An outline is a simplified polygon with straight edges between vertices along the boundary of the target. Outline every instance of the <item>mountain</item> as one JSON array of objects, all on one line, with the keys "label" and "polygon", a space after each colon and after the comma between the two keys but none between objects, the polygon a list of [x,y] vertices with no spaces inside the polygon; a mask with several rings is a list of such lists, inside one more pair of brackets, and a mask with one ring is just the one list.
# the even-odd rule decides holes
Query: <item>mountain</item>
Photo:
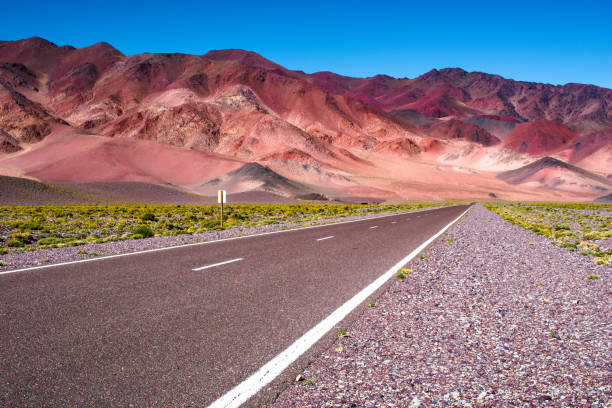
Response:
[{"label": "mountain", "polygon": [[555,188],[559,190],[576,191],[580,192],[589,189],[596,193],[604,192],[612,189],[612,180],[603,177],[592,173],[580,168],[551,157],[544,157],[530,164],[517,169],[503,172],[498,174],[498,178],[513,184],[534,184],[540,187]]},{"label": "mountain", "polygon": [[612,193],[605,196],[599,197],[593,201],[600,203],[612,203]]},{"label": "mountain", "polygon": [[558,183],[513,183],[497,175],[551,157],[604,179],[612,176],[612,90],[589,85],[571,84],[560,86],[516,81],[488,74],[452,68],[432,71],[413,79],[379,75],[369,78],[351,78],[328,72],[308,74],[287,69],[255,53],[242,50],[215,50],[202,55],[148,53],[126,56],[105,42],[82,48],[59,46],[38,37],[0,43],[0,174],[34,179],[44,182],[138,182],[177,186],[187,191],[206,194],[220,186],[236,193],[252,188],[286,197],[311,196],[346,199],[367,198],[375,201],[405,199],[486,198],[492,193],[501,198],[589,200],[598,196],[589,183],[576,183],[571,189]]},{"label": "mountain", "polygon": [[314,193],[305,186],[299,184],[282,176],[268,168],[257,163],[247,163],[239,168],[230,172],[225,175],[210,180],[200,186],[199,191],[208,193],[208,195],[212,195],[219,189],[224,189],[238,193],[248,191],[261,191],[273,193],[281,196],[288,194],[297,197],[307,196]]}]

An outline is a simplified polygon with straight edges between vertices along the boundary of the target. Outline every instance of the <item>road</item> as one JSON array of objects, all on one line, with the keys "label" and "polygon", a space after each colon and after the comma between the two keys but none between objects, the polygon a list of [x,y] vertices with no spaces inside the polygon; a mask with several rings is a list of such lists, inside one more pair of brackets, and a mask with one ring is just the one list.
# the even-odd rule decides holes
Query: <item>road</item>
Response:
[{"label": "road", "polygon": [[429,238],[464,212],[466,205],[413,213],[211,243],[20,272],[0,276],[0,406],[135,406],[208,406],[288,347],[297,339]]}]

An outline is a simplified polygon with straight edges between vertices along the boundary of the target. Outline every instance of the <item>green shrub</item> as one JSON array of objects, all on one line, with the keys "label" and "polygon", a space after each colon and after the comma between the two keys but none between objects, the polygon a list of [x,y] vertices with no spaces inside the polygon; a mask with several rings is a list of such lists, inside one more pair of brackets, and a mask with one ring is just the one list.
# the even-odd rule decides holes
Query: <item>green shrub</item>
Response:
[{"label": "green shrub", "polygon": [[140,225],[132,232],[136,235],[140,235],[144,238],[152,237],[155,235],[154,234],[153,230],[149,227],[145,225]]},{"label": "green shrub", "polygon": [[19,241],[23,243],[28,243],[32,241],[33,237],[31,233],[27,232],[14,232],[10,235],[10,239]]},{"label": "green shrub", "polygon": [[216,230],[221,228],[220,225],[220,221],[216,220],[203,220],[201,224],[203,228]]},{"label": "green shrub", "polygon": [[42,230],[43,226],[39,223],[34,221],[28,221],[30,222],[22,223],[19,227],[19,229],[23,231],[28,231]]},{"label": "green shrub", "polygon": [[233,213],[232,215],[231,213],[230,219],[232,219],[236,221],[244,221],[249,219],[249,216],[245,214],[239,213]]},{"label": "green shrub", "polygon": [[151,212],[146,212],[141,218],[142,221],[156,221],[156,219],[155,215]]},{"label": "green shrub", "polygon": [[37,244],[41,246],[52,245],[61,244],[59,243],[64,243],[71,240],[72,239],[65,239],[54,237],[46,237],[48,238],[43,238],[37,241]]},{"label": "green shrub", "polygon": [[22,241],[14,239],[10,239],[12,240],[7,241],[6,246],[11,247],[15,247],[15,248],[24,246],[24,244]]}]

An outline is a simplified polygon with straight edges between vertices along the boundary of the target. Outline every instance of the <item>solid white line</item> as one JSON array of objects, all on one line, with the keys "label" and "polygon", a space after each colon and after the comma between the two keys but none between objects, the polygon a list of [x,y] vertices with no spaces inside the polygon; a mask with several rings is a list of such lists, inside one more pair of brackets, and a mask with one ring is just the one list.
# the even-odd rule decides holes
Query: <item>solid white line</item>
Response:
[{"label": "solid white line", "polygon": [[328,237],[324,237],[322,238],[316,239],[316,241],[320,241],[330,239],[335,237],[333,236],[326,236]]},{"label": "solid white line", "polygon": [[354,309],[378,289],[402,267],[411,260],[466,213],[471,207],[427,240],[374,281],[367,286],[298,339],[285,350],[271,360],[249,377],[211,404],[208,408],[234,408],[238,407],[272,381],[329,331],[341,321]]},{"label": "solid white line", "polygon": [[379,227],[378,226],[371,226],[370,229],[374,229]]},{"label": "solid white line", "polygon": [[214,267],[218,266],[235,262],[243,260],[243,258],[237,258],[235,259],[234,259],[217,263],[201,267],[192,269],[194,271],[198,271],[203,270]]},{"label": "solid white line", "polygon": [[[383,218],[402,215],[417,212],[431,210],[428,208],[424,209],[419,209],[412,211],[378,216],[357,220],[344,221],[332,223],[282,230],[273,231],[255,234],[227,238],[216,240],[179,245],[152,249],[133,252],[73,261],[38,266],[0,272],[0,275],[29,271],[67,265],[85,263],[121,257],[169,250],[194,246],[206,245],[215,243],[261,236],[287,232],[303,230],[350,223],[356,222],[360,222],[379,218]],[[434,209],[448,208],[450,207],[440,207]]]}]

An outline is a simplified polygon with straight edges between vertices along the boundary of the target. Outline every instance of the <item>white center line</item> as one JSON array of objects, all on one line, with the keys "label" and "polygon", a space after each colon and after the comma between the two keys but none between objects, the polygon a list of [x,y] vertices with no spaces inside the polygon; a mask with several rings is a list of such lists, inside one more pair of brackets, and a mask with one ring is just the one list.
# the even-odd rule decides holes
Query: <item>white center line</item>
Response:
[{"label": "white center line", "polygon": [[374,229],[379,227],[377,226],[374,226],[370,227],[370,229]]},{"label": "white center line", "polygon": [[390,223],[395,224],[396,224],[396,221],[393,221]]},{"label": "white center line", "polygon": [[328,237],[324,237],[322,238],[316,239],[316,241],[320,241],[330,239],[335,237],[333,236],[326,236]]},{"label": "white center line", "polygon": [[238,258],[234,259],[217,263],[201,267],[192,269],[194,271],[198,271],[214,267],[218,266],[235,262],[243,260],[243,258]]}]

